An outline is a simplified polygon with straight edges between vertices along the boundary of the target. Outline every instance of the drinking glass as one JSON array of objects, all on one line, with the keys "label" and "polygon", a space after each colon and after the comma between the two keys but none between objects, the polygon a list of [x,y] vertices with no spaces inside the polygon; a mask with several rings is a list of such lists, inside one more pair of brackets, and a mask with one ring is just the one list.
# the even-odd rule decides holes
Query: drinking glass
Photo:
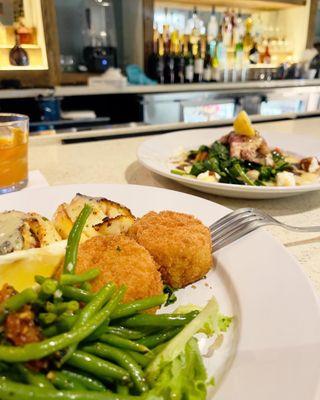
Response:
[{"label": "drinking glass", "polygon": [[28,145],[29,119],[27,116],[23,115],[7,113],[0,113],[0,194],[8,193],[22,189],[27,185],[28,177]]}]

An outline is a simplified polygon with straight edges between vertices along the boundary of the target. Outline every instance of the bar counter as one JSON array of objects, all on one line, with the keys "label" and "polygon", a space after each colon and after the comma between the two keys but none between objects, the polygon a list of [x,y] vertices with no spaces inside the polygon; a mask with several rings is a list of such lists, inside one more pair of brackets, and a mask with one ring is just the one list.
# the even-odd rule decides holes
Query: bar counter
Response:
[{"label": "bar counter", "polygon": [[144,85],[128,85],[121,87],[114,85],[84,86],[85,85],[62,86],[58,86],[51,88],[10,89],[4,89],[0,90],[0,99],[32,98],[39,96],[83,96],[109,94],[145,94],[168,93],[188,92],[199,91],[254,91],[260,89],[293,88],[303,88],[308,87],[309,92],[312,87],[320,87],[320,79],[295,79],[289,80],[258,81],[236,82],[199,83],[183,84]]},{"label": "bar counter", "polygon": [[[139,164],[136,157],[137,148],[147,138],[142,137],[94,141],[62,145],[59,141],[51,142],[39,140],[30,142],[30,170],[37,169],[41,171],[50,185],[56,185],[78,183],[105,183],[136,184],[160,187],[184,192],[205,198],[223,205],[232,209],[243,207],[254,207],[262,209],[285,223],[301,226],[314,225],[320,225],[320,191],[289,198],[270,200],[252,200],[230,199],[198,192],[184,187],[174,182],[151,173]],[[320,244],[320,234],[302,234],[286,231],[279,228],[268,228],[286,247],[290,253],[298,259],[306,273],[311,279],[316,290],[320,296],[320,268],[319,264]],[[314,150],[319,153],[320,145],[320,118],[310,118],[300,120],[282,121],[259,124],[259,131],[292,132],[311,131],[314,138],[319,138],[319,149]],[[221,133],[225,132],[225,128],[213,128]]]}]

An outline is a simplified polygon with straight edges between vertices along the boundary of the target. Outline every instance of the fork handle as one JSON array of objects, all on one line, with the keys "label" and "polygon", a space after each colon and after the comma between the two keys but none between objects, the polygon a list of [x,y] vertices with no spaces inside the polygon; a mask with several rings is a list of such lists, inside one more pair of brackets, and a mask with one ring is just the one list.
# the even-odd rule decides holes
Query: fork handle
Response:
[{"label": "fork handle", "polygon": [[282,223],[276,224],[278,223],[274,223],[274,225],[277,225],[289,230],[299,232],[320,232],[320,226],[301,227],[297,227],[289,225]]}]

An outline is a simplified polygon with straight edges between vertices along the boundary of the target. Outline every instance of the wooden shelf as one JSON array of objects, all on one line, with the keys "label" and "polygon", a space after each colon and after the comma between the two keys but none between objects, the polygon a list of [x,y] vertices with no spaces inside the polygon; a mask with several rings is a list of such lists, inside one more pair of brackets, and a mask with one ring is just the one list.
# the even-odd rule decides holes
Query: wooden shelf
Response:
[{"label": "wooden shelf", "polygon": [[194,0],[155,0],[156,5],[160,4],[175,5],[187,5],[192,7],[196,4],[200,6],[215,6],[239,8],[247,9],[264,10],[278,10],[290,8],[297,6],[305,6],[307,2],[304,0],[200,0],[195,2]]}]

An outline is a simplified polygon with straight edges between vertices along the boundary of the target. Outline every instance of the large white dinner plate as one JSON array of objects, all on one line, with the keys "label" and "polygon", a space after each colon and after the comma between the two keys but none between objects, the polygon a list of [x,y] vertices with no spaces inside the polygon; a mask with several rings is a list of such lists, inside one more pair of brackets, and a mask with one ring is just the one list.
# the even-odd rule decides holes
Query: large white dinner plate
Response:
[{"label": "large white dinner plate", "polygon": [[[275,187],[249,186],[220,183],[207,183],[199,180],[173,174],[169,171],[174,167],[170,161],[177,152],[182,147],[187,150],[196,149],[203,144],[209,145],[222,136],[227,133],[229,128],[220,128],[218,129],[199,129],[184,131],[179,131],[157,136],[147,140],[139,146],[137,156],[141,164],[153,172],[178,182],[188,187],[204,192],[228,197],[258,199],[262,199],[277,198],[297,195],[302,193],[320,190],[320,182],[315,184],[291,187]],[[315,156],[320,157],[320,149],[319,140],[308,136],[307,132],[300,133],[268,132],[263,131],[263,135],[271,147],[279,147],[285,150],[304,156]]]},{"label": "large white dinner plate", "polygon": [[[302,271],[299,265],[280,244],[265,231],[260,230],[218,252],[216,256],[218,263],[216,268],[194,286],[190,286],[178,292],[178,303],[173,305],[190,303],[202,305],[213,295],[217,298],[223,313],[234,315],[234,322],[222,345],[210,358],[206,358],[205,362],[210,375],[214,374],[217,381],[217,387],[210,390],[209,398],[227,400],[318,400],[320,395],[319,381],[320,373],[320,306],[307,278]],[[148,211],[169,209],[192,214],[208,225],[228,212],[228,209],[209,201],[177,192],[157,188],[128,185],[100,185],[74,185],[32,189],[27,191],[0,196],[0,211],[12,209],[27,211],[34,210],[50,218],[60,202],[69,201],[77,192],[94,196],[103,196],[124,204],[131,208],[135,216],[141,216]]]}]

